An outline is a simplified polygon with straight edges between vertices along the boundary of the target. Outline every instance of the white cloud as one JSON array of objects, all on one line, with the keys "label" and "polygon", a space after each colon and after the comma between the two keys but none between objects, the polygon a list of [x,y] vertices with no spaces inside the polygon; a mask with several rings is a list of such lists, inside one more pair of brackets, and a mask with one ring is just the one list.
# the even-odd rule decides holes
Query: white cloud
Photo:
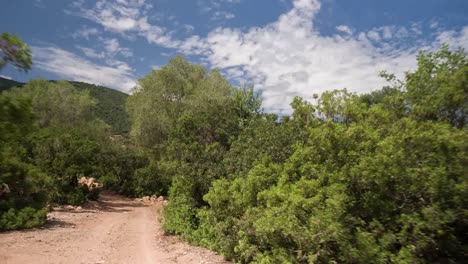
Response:
[{"label": "white cloud", "polygon": [[367,33],[367,37],[372,40],[377,42],[381,40],[381,38],[379,32],[372,30],[368,32]]},{"label": "white cloud", "polygon": [[129,57],[133,56],[133,52],[128,48],[124,48],[120,46],[119,42],[117,39],[113,38],[114,39],[104,39],[103,41],[105,50],[107,51],[108,55],[113,57],[114,56],[118,54],[120,54],[124,56],[125,57]]},{"label": "white cloud", "polygon": [[336,27],[337,30],[344,33],[351,35],[353,33],[350,27],[349,27],[345,25],[340,25]]},{"label": "white cloud", "polygon": [[235,18],[235,15],[233,13],[224,11],[217,11],[215,12],[214,12],[211,18],[211,20],[229,20]]},{"label": "white cloud", "polygon": [[119,33],[124,35],[133,34],[146,38],[148,42],[166,47],[176,47],[179,43],[172,39],[169,32],[163,27],[151,24],[148,21],[148,11],[152,8],[151,4],[145,2],[145,0],[119,0],[111,2],[103,0],[99,0],[92,8],[86,8],[84,1],[77,1],[72,5],[80,11],[76,12],[65,11],[67,12],[90,20],[102,26],[105,30]]},{"label": "white cloud", "polygon": [[430,24],[430,28],[433,29],[435,29],[439,27],[439,23],[435,20],[433,20]]},{"label": "white cloud", "polygon": [[95,28],[91,28],[85,27],[81,29],[72,34],[72,37],[75,38],[75,39],[80,37],[89,40],[89,37],[95,35],[97,35],[101,32],[97,29]]},{"label": "white cloud", "polygon": [[214,21],[229,20],[235,18],[235,14],[231,12],[225,11],[228,10],[232,5],[236,4],[240,4],[241,0],[197,0],[197,4],[200,12],[202,13],[200,14],[210,14],[210,19]]},{"label": "white cloud", "polygon": [[455,31],[455,30],[440,32],[438,36],[437,37],[437,41],[441,44],[447,44],[452,47],[458,46],[466,50],[468,50],[468,26],[466,26],[460,31]]},{"label": "white cloud", "polygon": [[1,78],[4,78],[9,80],[13,80],[13,78],[9,76],[4,75],[0,75]]},{"label": "white cloud", "polygon": [[117,39],[105,39],[100,37],[99,39],[103,46],[104,50],[99,52],[92,48],[85,47],[79,46],[75,46],[80,50],[81,50],[86,57],[94,59],[98,59],[104,61],[108,65],[116,68],[120,70],[132,71],[132,69],[126,62],[116,59],[117,55],[121,55],[125,57],[129,57],[133,56],[133,52],[130,49],[121,47]]},{"label": "white cloud", "polygon": [[111,66],[123,71],[128,72],[130,72],[134,70],[125,62],[118,60],[113,59],[109,59],[105,61],[107,62],[106,63]]},{"label": "white cloud", "polygon": [[94,49],[85,47],[77,46],[77,48],[81,50],[87,57],[97,59],[101,59],[105,58],[105,53],[103,52],[98,52],[95,50]]},{"label": "white cloud", "polygon": [[195,30],[194,26],[187,24],[186,24],[182,27],[185,29],[186,33],[190,33]]},{"label": "white cloud", "polygon": [[[85,8],[84,1],[80,0],[74,6],[81,12],[76,14],[100,24],[105,30],[119,33],[130,38],[138,36],[145,38],[148,42],[190,55],[199,55],[202,64],[221,69],[230,79],[240,82],[248,81],[254,83],[261,92],[266,110],[289,113],[290,109],[289,104],[294,96],[301,96],[307,99],[314,93],[320,93],[326,90],[346,88],[351,91],[360,93],[382,88],[384,81],[377,74],[383,69],[402,77],[404,72],[415,68],[417,51],[421,49],[432,50],[444,43],[467,48],[468,42],[468,26],[459,31],[438,31],[434,40],[430,41],[420,37],[423,34],[421,24],[413,23],[408,28],[389,25],[384,25],[370,29],[364,32],[355,32],[350,25],[336,25],[337,35],[323,36],[314,24],[314,19],[320,8],[320,0],[293,0],[293,9],[279,16],[277,20],[263,27],[255,27],[245,30],[236,28],[218,27],[204,36],[193,35],[182,41],[175,39],[167,29],[150,22],[148,12],[153,7],[144,0],[118,0],[111,2],[100,0],[90,8]],[[232,19],[235,15],[222,9],[228,4],[236,4],[241,0],[197,0],[201,12],[222,19]],[[116,39],[104,40],[104,53],[131,56],[131,51],[121,47]],[[115,70],[131,77],[132,69],[128,64],[106,55],[105,62]],[[188,32],[193,30],[192,26],[186,25],[182,27]],[[439,29],[438,25],[431,23],[430,28]]]},{"label": "white cloud", "polygon": [[410,29],[410,31],[413,33],[411,34],[421,35],[423,32],[421,27],[421,23],[412,23]]},{"label": "white cloud", "polygon": [[314,93],[320,93],[326,90],[347,88],[351,91],[360,93],[380,89],[385,83],[377,74],[383,69],[402,77],[404,72],[415,68],[417,50],[422,49],[433,49],[439,47],[441,42],[456,44],[467,43],[468,27],[461,33],[449,32],[440,35],[436,42],[419,42],[415,47],[409,39],[418,37],[419,32],[417,26],[409,30],[403,27],[385,26],[350,35],[351,29],[345,25],[338,26],[337,30],[348,34],[344,37],[339,35],[323,36],[314,26],[314,18],[320,7],[319,0],[294,0],[292,9],[279,17],[276,21],[263,27],[255,27],[244,31],[234,28],[216,28],[205,37],[191,36],[178,47],[182,53],[201,56],[203,62],[207,62],[213,67],[220,68],[230,77],[238,81],[247,79],[254,83],[261,92],[263,100],[263,107],[269,111],[288,113],[290,109],[289,104],[295,95],[310,99]]},{"label": "white cloud", "polygon": [[95,64],[72,53],[56,47],[37,47],[33,46],[32,49],[35,62],[34,66],[46,71],[54,73],[63,78],[75,81],[80,81],[102,85],[117,89],[125,92],[129,92],[131,88],[135,86],[135,78],[133,77],[131,68],[127,65],[125,63],[113,62],[115,67],[104,66]]}]

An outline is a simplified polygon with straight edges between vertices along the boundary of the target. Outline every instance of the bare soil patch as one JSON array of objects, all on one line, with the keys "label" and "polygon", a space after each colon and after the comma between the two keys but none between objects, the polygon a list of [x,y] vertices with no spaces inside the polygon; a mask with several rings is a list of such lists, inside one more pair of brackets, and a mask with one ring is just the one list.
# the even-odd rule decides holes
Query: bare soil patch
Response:
[{"label": "bare soil patch", "polygon": [[190,245],[172,236],[165,235],[163,231],[159,220],[163,202],[147,203],[109,194],[102,194],[99,202],[91,202],[81,208],[76,209],[66,208],[52,211],[48,217],[50,221],[43,227],[29,230],[0,233],[0,263],[10,264],[27,263],[65,263],[70,264],[87,263],[134,263],[138,264],[155,263],[229,263],[220,256],[206,249]]}]

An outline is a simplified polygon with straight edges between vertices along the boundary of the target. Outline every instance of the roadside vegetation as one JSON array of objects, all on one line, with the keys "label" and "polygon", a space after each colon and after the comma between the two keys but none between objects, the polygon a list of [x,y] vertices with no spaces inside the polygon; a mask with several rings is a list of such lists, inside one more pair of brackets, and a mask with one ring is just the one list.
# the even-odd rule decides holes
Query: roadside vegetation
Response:
[{"label": "roadside vegetation", "polygon": [[261,111],[260,100],[251,89],[234,88],[216,71],[209,72],[178,57],[139,81],[141,85],[128,100],[128,107],[132,124],[131,136],[147,154],[151,164],[151,178],[155,186],[167,186],[170,203],[164,210],[166,231],[221,253],[229,259],[244,263],[420,263],[461,262],[467,251],[467,141],[466,122],[468,78],[467,54],[463,50],[451,51],[445,47],[436,53],[419,53],[417,70],[407,73],[403,80],[397,80],[392,74],[381,73],[389,82],[388,86],[369,94],[358,95],[342,90],[330,91],[314,97],[313,104],[298,97],[291,103],[293,115],[281,117]]},{"label": "roadside vegetation", "polygon": [[[191,64],[179,56],[141,79],[126,101],[127,121],[106,123],[96,112],[97,101],[91,96],[92,90],[79,89],[67,82],[32,81],[20,88],[9,89],[0,95],[0,231],[36,226],[44,222],[47,202],[79,204],[98,195],[77,183],[80,176],[94,177],[108,189],[130,196],[167,195],[170,203],[164,208],[165,231],[182,237],[192,243],[210,248],[239,263],[460,263],[466,258],[468,225],[467,132],[468,60],[466,51],[443,48],[437,52],[419,53],[418,68],[399,80],[389,73],[380,74],[389,82],[387,86],[368,94],[359,95],[343,90],[328,91],[309,100],[295,98],[291,103],[292,115],[279,116],[261,110],[261,100],[252,87],[234,87],[216,70],[208,72],[201,66]],[[111,116],[106,121],[122,115],[121,110],[101,110]]]}]

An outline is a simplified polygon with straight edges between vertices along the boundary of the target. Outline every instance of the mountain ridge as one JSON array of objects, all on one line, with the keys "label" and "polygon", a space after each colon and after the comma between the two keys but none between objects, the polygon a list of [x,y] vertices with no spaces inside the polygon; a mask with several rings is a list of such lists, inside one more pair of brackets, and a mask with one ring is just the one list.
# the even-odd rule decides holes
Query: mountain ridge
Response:
[{"label": "mountain ridge", "polygon": [[[125,109],[126,100],[129,95],[117,90],[103,86],[76,81],[67,81],[79,90],[85,90],[89,91],[90,96],[94,98],[97,101],[96,106],[96,116],[111,126],[112,132],[115,134],[125,135],[129,133],[130,125],[127,113]],[[25,83],[1,77],[0,78],[0,92],[6,91],[11,89],[14,87],[21,87],[25,85]],[[48,80],[51,82],[55,82],[58,80]]]}]

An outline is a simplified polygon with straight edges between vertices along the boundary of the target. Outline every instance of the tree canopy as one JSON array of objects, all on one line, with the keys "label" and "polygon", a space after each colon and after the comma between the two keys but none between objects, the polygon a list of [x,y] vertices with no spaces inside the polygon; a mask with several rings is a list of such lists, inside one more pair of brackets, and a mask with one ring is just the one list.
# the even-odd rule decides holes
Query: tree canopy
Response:
[{"label": "tree canopy", "polygon": [[380,73],[389,85],[368,94],[355,94],[344,89],[323,92],[311,101],[297,97],[291,102],[292,116],[280,116],[262,111],[260,97],[252,87],[234,87],[216,70],[209,71],[178,56],[141,79],[127,100],[126,106],[131,127],[129,135],[113,136],[111,129],[97,114],[99,102],[90,95],[97,91],[79,88],[67,82],[32,81],[21,87],[0,94],[0,226],[3,230],[31,227],[45,222],[45,203],[50,202],[79,204],[98,195],[78,186],[77,179],[82,176],[96,177],[108,189],[131,196],[167,195],[170,203],[163,208],[165,232],[179,236],[195,244],[210,248],[239,263],[462,263],[468,251],[467,230],[468,180],[467,176],[468,136],[466,128],[468,69],[467,52],[444,47],[436,52],[421,52],[417,57],[418,67],[399,80],[391,73]]},{"label": "tree canopy", "polygon": [[261,111],[259,98],[249,89],[235,89],[216,71],[208,73],[201,67],[189,63],[179,57],[140,80],[140,85],[129,99],[128,107],[132,124],[132,136],[150,155],[152,175],[160,183],[167,183],[170,202],[164,209],[166,231],[183,237],[194,243],[211,248],[240,263],[413,263],[456,262],[463,260],[466,250],[466,217],[467,191],[466,162],[468,137],[465,129],[467,98],[467,52],[443,47],[439,52],[419,53],[417,70],[407,73],[404,80],[397,80],[393,74],[381,73],[390,85],[369,94],[359,95],[340,90],[324,92],[312,103],[296,97],[291,104],[294,111],[291,117],[281,118]]},{"label": "tree canopy", "polygon": [[5,32],[0,35],[0,71],[7,63],[11,63],[15,67],[20,70],[27,71],[31,69],[32,61],[31,49],[26,45],[18,36]]}]

